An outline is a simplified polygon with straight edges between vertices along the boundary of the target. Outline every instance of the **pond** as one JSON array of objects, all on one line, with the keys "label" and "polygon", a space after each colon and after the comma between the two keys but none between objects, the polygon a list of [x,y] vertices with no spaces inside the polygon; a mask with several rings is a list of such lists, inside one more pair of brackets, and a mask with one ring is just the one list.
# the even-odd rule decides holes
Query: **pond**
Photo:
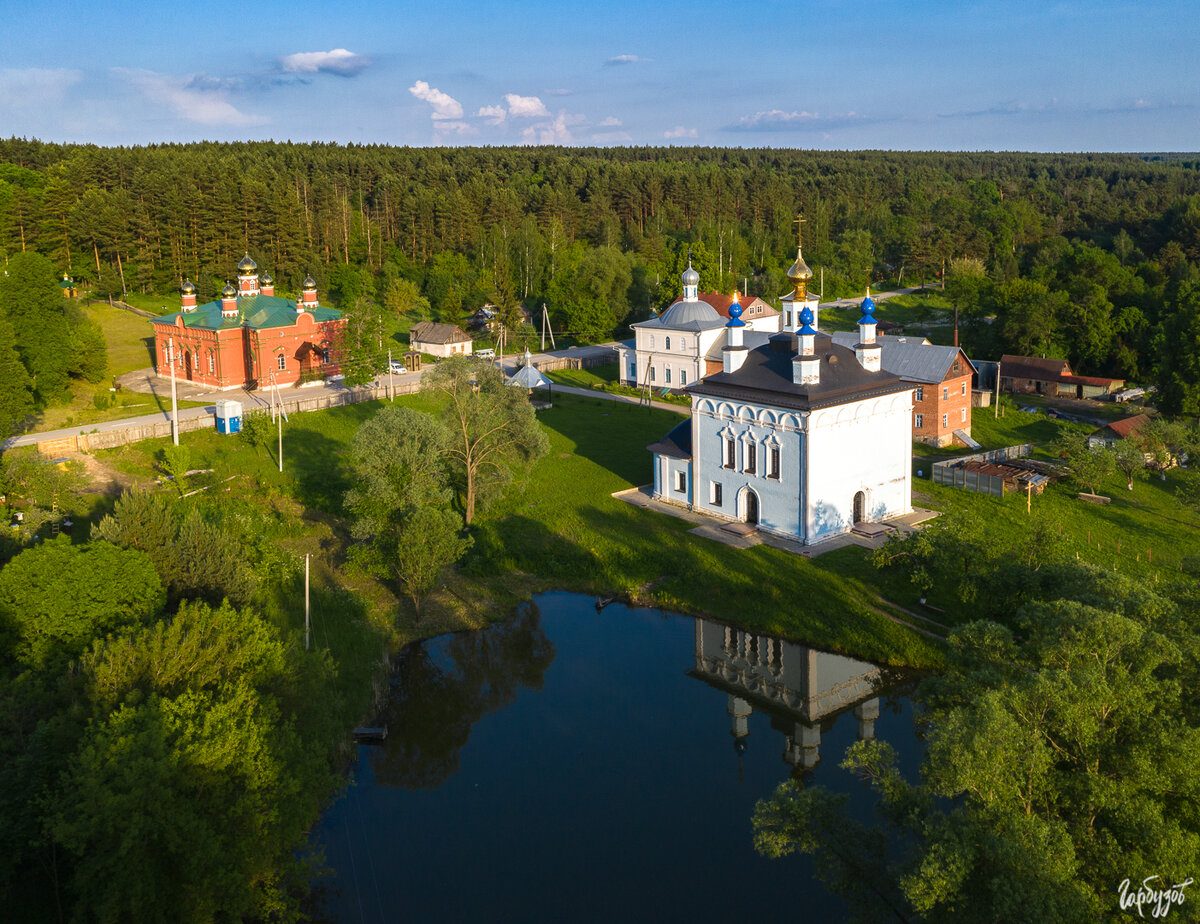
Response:
[{"label": "pond", "polygon": [[881,672],[871,664],[683,616],[613,604],[597,614],[593,598],[572,593],[542,593],[507,623],[410,645],[398,658],[389,702],[380,718],[390,731],[382,745],[361,745],[345,795],[328,809],[314,833],[330,874],[319,881],[326,919],[339,922],[428,921],[588,921],[740,920],[751,914],[828,922],[845,917],[844,905],[814,878],[811,857],[761,858],[752,847],[754,805],[790,777],[854,794],[854,814],[867,821],[874,799],[867,788],[838,766],[847,747],[860,736],[884,739],[898,750],[904,775],[914,779],[921,752],[907,698],[880,686]]}]

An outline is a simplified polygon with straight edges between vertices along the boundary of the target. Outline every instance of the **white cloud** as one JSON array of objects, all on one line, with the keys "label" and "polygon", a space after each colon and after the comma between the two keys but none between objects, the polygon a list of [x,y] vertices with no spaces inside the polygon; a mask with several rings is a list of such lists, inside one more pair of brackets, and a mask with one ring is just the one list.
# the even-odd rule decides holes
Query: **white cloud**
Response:
[{"label": "white cloud", "polygon": [[370,61],[366,57],[343,48],[327,51],[293,53],[280,59],[282,71],[290,73],[312,73],[325,72],[347,77],[356,75],[370,65]]},{"label": "white cloud", "polygon": [[419,80],[408,90],[413,96],[430,104],[433,108],[432,118],[436,120],[449,119],[460,119],[463,115],[463,107],[457,100],[436,88],[432,88],[427,82]]},{"label": "white cloud", "polygon": [[208,126],[246,127],[266,124],[267,118],[241,112],[227,99],[225,89],[209,87],[205,79],[178,77],[140,69],[112,68],[113,72],[141,91],[148,100],[168,106],[179,117]]},{"label": "white cloud", "polygon": [[477,128],[464,121],[454,120],[440,120],[434,122],[434,141],[439,142],[451,136],[460,136],[477,134]]},{"label": "white cloud", "polygon": [[664,138],[670,139],[689,138],[697,138],[697,130],[694,128],[688,128],[680,125],[664,132]]},{"label": "white cloud", "polygon": [[525,97],[510,93],[505,95],[505,99],[508,105],[508,116],[529,118],[538,117],[547,117],[551,115],[539,97]]},{"label": "white cloud", "polygon": [[818,118],[818,114],[805,111],[797,111],[787,112],[777,109],[760,111],[750,116],[741,117],[736,124],[739,127],[748,130],[771,129],[783,127],[799,127],[806,124],[813,124]]},{"label": "white cloud", "polygon": [[615,117],[609,116],[599,123],[599,127],[619,127],[623,124],[620,119]]},{"label": "white cloud", "polygon": [[60,102],[68,89],[83,79],[82,71],[71,69],[26,68],[22,69],[0,69],[0,106],[17,109],[35,108]]},{"label": "white cloud", "polygon": [[503,106],[485,106],[480,108],[476,114],[477,117],[481,117],[486,119],[489,125],[496,126],[503,124],[507,116],[507,112]]},{"label": "white cloud", "polygon": [[729,131],[769,132],[776,131],[826,131],[874,124],[880,120],[852,111],[840,114],[824,115],[807,111],[785,111],[777,109],[756,112],[752,115],[742,117],[734,124],[727,126],[722,130]]},{"label": "white cloud", "polygon": [[650,63],[653,59],[643,57],[631,54],[621,54],[605,60],[605,66],[617,66],[641,63]]},{"label": "white cloud", "polygon": [[578,125],[585,121],[581,115],[569,115],[561,111],[551,122],[536,123],[524,129],[522,133],[522,143],[536,145],[567,145],[572,143],[573,139],[570,126]]},{"label": "white cloud", "polygon": [[633,140],[632,136],[626,131],[622,131],[594,133],[591,137],[591,141],[601,144],[626,143],[631,143]]}]

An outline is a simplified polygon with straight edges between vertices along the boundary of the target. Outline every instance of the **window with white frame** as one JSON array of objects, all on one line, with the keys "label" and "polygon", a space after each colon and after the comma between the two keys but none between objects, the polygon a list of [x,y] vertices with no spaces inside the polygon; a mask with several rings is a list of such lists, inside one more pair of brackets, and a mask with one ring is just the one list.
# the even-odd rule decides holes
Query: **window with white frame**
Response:
[{"label": "window with white frame", "polygon": [[655,334],[649,334],[649,348],[653,350],[655,347]]},{"label": "window with white frame", "polygon": [[665,345],[664,349],[669,352],[671,348],[671,340],[669,336],[665,336]]},{"label": "window with white frame", "polygon": [[965,423],[967,416],[967,408],[962,408],[960,412],[961,414],[961,422]]},{"label": "window with white frame", "polygon": [[943,389],[943,400],[948,399],[948,386],[944,386]]},{"label": "window with white frame", "polygon": [[211,375],[215,370],[215,363],[214,356],[210,351],[208,354],[208,371]]},{"label": "window with white frame", "polygon": [[277,356],[277,368],[280,372],[286,370],[286,359],[285,355],[281,354]]},{"label": "window with white frame", "polygon": [[667,365],[664,369],[665,383],[670,384],[672,380],[671,368]]},{"label": "window with white frame", "polygon": [[918,430],[923,427],[923,414],[919,413],[915,413],[915,426]]},{"label": "window with white frame", "polygon": [[735,468],[736,464],[736,445],[735,440],[731,437],[725,438],[725,463],[724,467],[731,470]]},{"label": "window with white frame", "polygon": [[681,351],[686,351],[687,347],[687,337],[680,337],[680,342],[679,347]]},{"label": "window with white frame", "polygon": [[781,459],[780,454],[780,447],[776,445],[770,445],[767,449],[767,457],[768,463],[767,478],[781,479],[780,464]]},{"label": "window with white frame", "polygon": [[710,482],[710,501],[711,505],[718,507],[722,506],[722,483]]},{"label": "window with white frame", "polygon": [[744,461],[744,466],[743,471],[747,474],[756,474],[757,450],[757,445],[753,442],[748,442],[745,444]]},{"label": "window with white frame", "polygon": [[680,369],[679,374],[678,381],[681,386],[687,384],[687,374],[686,370]]},{"label": "window with white frame", "polygon": [[655,371],[655,367],[651,365],[649,368],[649,381],[653,383],[656,379]]},{"label": "window with white frame", "polygon": [[964,381],[961,385],[961,395],[966,397],[967,391],[967,386]]},{"label": "window with white frame", "polygon": [[919,402],[923,400],[923,386],[917,386],[915,390],[915,400]]},{"label": "window with white frame", "polygon": [[637,375],[637,371],[636,362],[631,362],[629,365],[629,378],[636,381]]},{"label": "window with white frame", "polygon": [[942,414],[942,427],[944,428],[948,427],[948,414]]},{"label": "window with white frame", "polygon": [[682,471],[678,471],[676,474],[676,491],[680,493],[686,493],[686,473]]}]

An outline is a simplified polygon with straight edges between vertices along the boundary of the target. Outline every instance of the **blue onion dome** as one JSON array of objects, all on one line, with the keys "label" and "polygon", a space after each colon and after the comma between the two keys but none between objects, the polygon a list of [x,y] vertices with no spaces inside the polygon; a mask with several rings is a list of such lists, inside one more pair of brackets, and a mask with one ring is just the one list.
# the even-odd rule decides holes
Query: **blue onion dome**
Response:
[{"label": "blue onion dome", "polygon": [[236,289],[231,284],[227,283],[220,294],[225,298],[232,298],[236,297],[237,293]]},{"label": "blue onion dome", "polygon": [[261,275],[260,281],[262,285],[269,286],[273,285],[274,280],[269,273],[265,273]]},{"label": "blue onion dome", "polygon": [[689,260],[688,267],[681,276],[683,286],[698,286],[700,281],[700,277],[697,271],[693,269]]},{"label": "blue onion dome", "polygon": [[257,265],[247,252],[246,254],[238,264],[237,267],[240,275],[249,275],[254,273],[257,269]]},{"label": "blue onion dome", "polygon": [[799,318],[802,326],[798,332],[801,335],[815,335],[816,331],[811,326],[814,319],[814,315],[811,309],[807,305],[800,311]]},{"label": "blue onion dome", "polygon": [[180,291],[184,295],[196,295],[196,289],[193,283],[188,278],[183,284]]},{"label": "blue onion dome", "polygon": [[317,287],[315,280],[309,274],[304,280],[302,285],[303,291],[315,291]]},{"label": "blue onion dome", "polygon": [[735,291],[732,302],[728,311],[730,319],[726,326],[729,327],[744,327],[745,323],[741,319],[744,310],[740,304],[738,297],[738,293]]},{"label": "blue onion dome", "polygon": [[861,305],[862,315],[857,323],[860,324],[873,324],[877,323],[874,317],[875,305],[874,301],[871,299],[868,287],[868,292]]}]

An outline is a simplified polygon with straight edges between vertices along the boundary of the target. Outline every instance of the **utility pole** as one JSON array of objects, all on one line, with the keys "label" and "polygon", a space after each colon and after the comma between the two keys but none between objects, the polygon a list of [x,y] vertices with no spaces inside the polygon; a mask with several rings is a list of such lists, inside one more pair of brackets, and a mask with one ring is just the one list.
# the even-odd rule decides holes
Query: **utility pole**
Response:
[{"label": "utility pole", "polygon": [[173,347],[173,338],[168,337],[168,344],[169,360],[171,376],[171,397],[172,401],[171,424],[171,428],[173,444],[179,446],[178,425],[178,415],[177,402],[176,379],[174,369],[175,361]]},{"label": "utility pole", "polygon": [[388,382],[390,401],[394,401],[394,382],[392,372],[392,351],[389,347],[388,354]]},{"label": "utility pole", "polygon": [[309,561],[310,556],[306,552],[305,559],[305,649],[308,650],[310,641],[310,624]]},{"label": "utility pole", "polygon": [[542,326],[541,351],[545,353],[545,343],[547,331],[549,332],[552,348],[556,349],[556,345],[552,328],[549,323],[547,307],[543,302],[542,309]]},{"label": "utility pole", "polygon": [[996,372],[995,402],[994,414],[994,418],[998,420],[999,414],[1000,382],[1000,364],[998,361]]}]

